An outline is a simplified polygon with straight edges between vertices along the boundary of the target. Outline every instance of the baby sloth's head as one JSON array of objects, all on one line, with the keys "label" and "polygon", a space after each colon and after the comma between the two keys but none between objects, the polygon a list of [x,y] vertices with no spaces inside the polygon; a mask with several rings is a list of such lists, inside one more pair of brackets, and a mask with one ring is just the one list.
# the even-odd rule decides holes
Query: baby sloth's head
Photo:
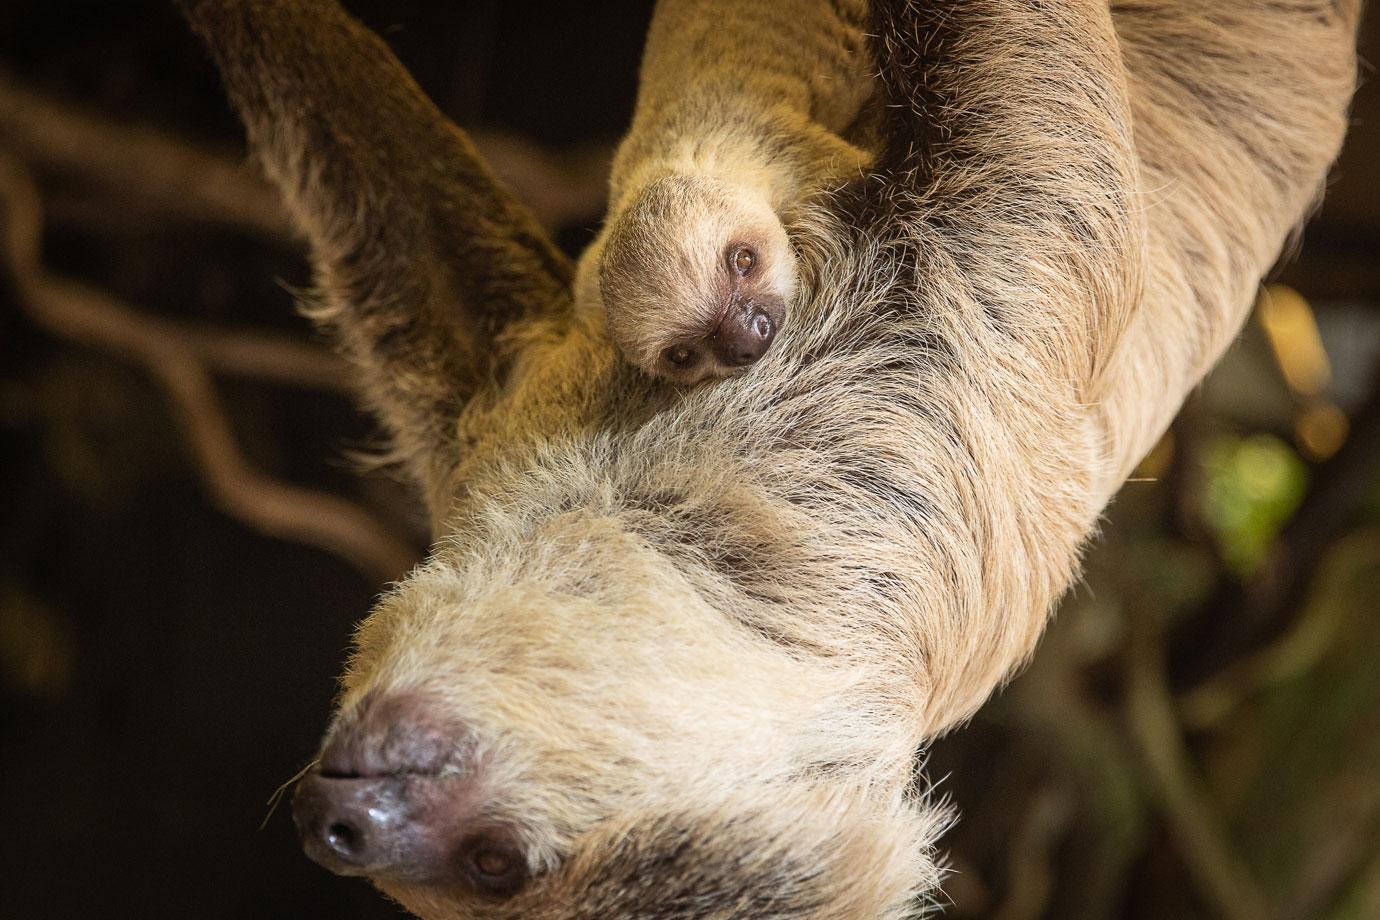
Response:
[{"label": "baby sloth's head", "polygon": [[780,328],[797,283],[795,261],[784,227],[760,191],[699,177],[672,175],[647,184],[612,220],[601,257],[598,281],[611,337],[624,356],[649,374],[683,384],[741,372],[764,355]]}]

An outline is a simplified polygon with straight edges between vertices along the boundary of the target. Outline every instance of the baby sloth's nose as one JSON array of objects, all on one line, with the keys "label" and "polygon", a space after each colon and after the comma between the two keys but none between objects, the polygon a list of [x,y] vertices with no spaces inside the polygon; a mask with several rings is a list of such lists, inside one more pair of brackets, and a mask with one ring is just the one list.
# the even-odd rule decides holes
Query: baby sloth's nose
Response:
[{"label": "baby sloth's nose", "polygon": [[715,355],[722,364],[732,367],[743,367],[756,363],[768,349],[775,335],[775,324],[761,307],[753,306],[748,309],[730,311],[710,335],[710,345]]},{"label": "baby sloth's nose", "polygon": [[418,695],[368,698],[338,722],[325,745],[316,769],[301,781],[294,796],[293,815],[306,855],[334,873],[427,884],[465,884],[492,896],[514,892],[526,878],[526,863],[511,833],[479,818],[484,810],[474,758],[466,758],[463,729],[439,719],[432,704]]}]

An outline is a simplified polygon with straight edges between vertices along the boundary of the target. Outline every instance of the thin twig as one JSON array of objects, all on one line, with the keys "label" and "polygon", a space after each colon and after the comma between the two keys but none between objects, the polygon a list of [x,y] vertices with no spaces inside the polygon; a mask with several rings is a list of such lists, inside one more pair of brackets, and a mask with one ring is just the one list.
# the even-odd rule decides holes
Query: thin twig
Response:
[{"label": "thin twig", "polygon": [[[1184,861],[1206,901],[1221,916],[1230,920],[1267,920],[1271,915],[1266,899],[1235,854],[1219,817],[1215,814],[1201,780],[1196,775],[1180,729],[1165,673],[1164,649],[1159,624],[1151,611],[1137,610],[1128,619],[1132,627],[1132,640],[1128,653],[1127,714],[1131,732],[1138,745],[1150,785]],[[1136,596],[1132,585],[1122,595],[1129,598]]]},{"label": "thin twig", "polygon": [[[74,176],[117,197],[124,206],[186,221],[235,227],[272,240],[294,241],[298,238],[276,191],[247,168],[241,158],[191,143],[166,131],[116,122],[44,93],[27,89],[0,71],[0,137],[26,161],[43,170]],[[530,207],[545,227],[558,228],[578,221],[595,222],[603,208],[611,149],[609,145],[591,145],[572,152],[557,153],[510,134],[471,131],[471,139],[499,178]]]},{"label": "thin twig", "polygon": [[[241,453],[210,376],[196,351],[167,326],[85,285],[47,275],[38,259],[42,212],[36,186],[22,165],[10,157],[0,156],[0,197],[4,213],[3,259],[25,311],[37,325],[64,340],[100,349],[144,366],[167,392],[209,492],[221,509],[268,535],[316,546],[342,557],[375,582],[398,579],[418,558],[412,547],[373,515],[345,500],[318,491],[281,483],[253,468]],[[221,348],[221,358],[237,350]]]}]

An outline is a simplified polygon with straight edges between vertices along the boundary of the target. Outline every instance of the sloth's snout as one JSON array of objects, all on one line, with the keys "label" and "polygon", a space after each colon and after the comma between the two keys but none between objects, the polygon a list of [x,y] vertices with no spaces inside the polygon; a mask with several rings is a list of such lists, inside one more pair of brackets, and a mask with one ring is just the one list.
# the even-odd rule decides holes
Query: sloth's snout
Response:
[{"label": "sloth's snout", "polygon": [[462,728],[439,719],[436,708],[421,696],[366,697],[354,711],[343,716],[329,736],[316,768],[301,781],[294,796],[293,813],[302,845],[310,858],[337,874],[438,885],[464,884],[490,896],[513,892],[526,880],[527,864],[512,833],[484,818],[483,782]]},{"label": "sloth's snout", "polygon": [[319,758],[318,772],[325,777],[350,778],[403,774],[437,774],[457,759],[465,747],[466,735],[464,726],[443,716],[441,707],[436,701],[417,693],[371,694],[338,719],[328,736]]},{"label": "sloth's snout", "polygon": [[368,875],[422,879],[434,875],[439,867],[434,849],[428,846],[412,801],[419,778],[408,776],[346,778],[310,774],[299,784],[293,803],[294,818],[305,853],[316,862],[339,875]]},{"label": "sloth's snout", "polygon": [[718,325],[710,336],[709,344],[718,361],[728,367],[745,367],[755,363],[766,353],[776,335],[776,324],[766,310],[756,305],[749,305],[746,309],[730,311]]},{"label": "sloth's snout", "polygon": [[655,372],[679,383],[692,384],[709,377],[731,376],[758,362],[770,348],[784,318],[786,309],[784,300],[775,294],[758,292],[752,296],[734,290],[698,331],[663,348]]}]

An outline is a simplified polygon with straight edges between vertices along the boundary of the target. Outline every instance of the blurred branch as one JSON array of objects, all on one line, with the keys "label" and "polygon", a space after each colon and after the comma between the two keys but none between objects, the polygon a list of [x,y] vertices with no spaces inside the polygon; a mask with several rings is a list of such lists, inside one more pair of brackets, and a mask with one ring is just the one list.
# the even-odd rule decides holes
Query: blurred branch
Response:
[{"label": "blurred branch", "polygon": [[24,160],[45,171],[62,172],[110,190],[137,207],[184,220],[228,225],[265,237],[287,242],[296,238],[279,198],[267,184],[256,180],[238,160],[200,148],[160,131],[123,125],[16,85],[7,75],[0,73],[0,130],[8,146]]},{"label": "blurred branch", "polygon": [[611,145],[590,145],[559,153],[542,147],[531,141],[508,134],[478,131],[467,132],[498,178],[529,206],[543,225],[553,230],[575,222],[596,223],[603,214],[607,193],[607,182],[613,151]]},{"label": "blurred branch", "polygon": [[[271,240],[293,241],[297,236],[276,192],[235,157],[200,147],[167,132],[119,123],[42,93],[24,88],[0,71],[0,138],[33,167],[74,177],[117,196],[122,205],[186,221],[231,226]],[[597,219],[603,208],[611,147],[600,145],[560,154],[506,134],[476,132],[470,136],[500,179],[510,186],[548,228]],[[118,218],[123,209],[110,212]]]},{"label": "blurred branch", "polygon": [[[1238,859],[1200,781],[1195,774],[1176,717],[1175,708],[1164,673],[1165,661],[1159,623],[1152,610],[1137,610],[1128,619],[1132,627],[1132,639],[1127,655],[1129,675],[1126,702],[1129,727],[1140,751],[1149,782],[1183,858],[1207,903],[1221,916],[1233,920],[1266,920],[1271,916],[1266,901]],[[1128,599],[1137,596],[1133,585],[1122,595]]]},{"label": "blurred branch", "polygon": [[1191,686],[1204,680],[1227,661],[1233,661],[1277,637],[1287,627],[1291,613],[1300,605],[1310,576],[1329,546],[1347,529],[1375,482],[1380,465],[1380,374],[1365,401],[1351,419],[1351,436],[1332,458],[1312,470],[1310,485],[1292,519],[1284,526],[1256,575],[1244,583],[1226,574],[1197,610],[1186,616],[1174,638],[1176,685]]},{"label": "blurred branch", "polygon": [[1036,920],[1044,915],[1054,884],[1052,861],[1054,847],[1069,821],[1071,805],[1065,796],[1052,789],[1045,789],[1036,795],[1016,833],[1008,863],[1008,890],[1005,901],[993,915],[993,920]]},{"label": "blurred branch", "polygon": [[219,338],[207,333],[183,339],[183,331],[140,313],[91,288],[46,274],[38,256],[43,215],[37,189],[26,169],[12,157],[0,156],[0,203],[4,217],[3,267],[29,317],[40,327],[63,340],[100,349],[144,366],[166,390],[209,492],[221,509],[268,535],[316,546],[346,559],[373,581],[396,580],[418,559],[412,547],[371,514],[338,497],[276,481],[253,468],[242,455],[203,361],[213,359],[243,372],[252,367],[285,372],[293,351],[245,347],[263,341],[250,337]]},{"label": "blurred branch", "polygon": [[163,337],[179,341],[212,369],[227,375],[319,390],[334,390],[353,397],[357,394],[350,382],[350,368],[345,360],[322,348],[304,344],[287,338],[259,333],[214,330],[165,321],[142,314],[141,322],[158,331]]},{"label": "blurred branch", "polygon": [[[80,111],[41,94],[21,89],[0,72],[0,136],[22,159],[85,178],[154,209],[186,219],[220,222],[272,238],[289,239],[294,235],[275,191],[255,178],[239,163],[156,131],[128,127]],[[220,372],[317,389],[348,390],[346,362],[324,350],[277,336],[198,329],[146,316],[140,319],[162,337],[175,339],[196,351],[200,359]],[[27,242],[33,263],[37,265],[37,240]]]}]

